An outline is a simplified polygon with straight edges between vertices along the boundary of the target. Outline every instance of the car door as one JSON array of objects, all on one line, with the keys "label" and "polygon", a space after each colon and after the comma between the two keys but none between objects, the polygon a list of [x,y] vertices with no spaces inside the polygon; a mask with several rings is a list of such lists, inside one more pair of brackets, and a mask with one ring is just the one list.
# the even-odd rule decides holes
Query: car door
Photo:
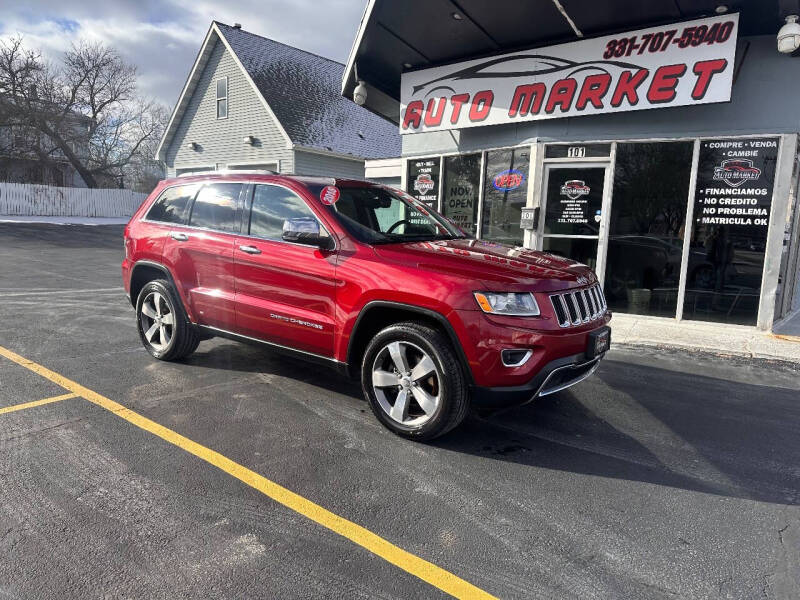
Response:
[{"label": "car door", "polygon": [[199,324],[229,331],[235,329],[236,322],[234,300],[233,248],[240,227],[242,183],[215,182],[205,184],[198,192],[190,208],[187,225],[177,225],[172,228],[163,250],[163,260],[173,273],[184,301],[194,321]]},{"label": "car door", "polygon": [[296,192],[277,184],[258,184],[253,186],[251,198],[248,199],[242,235],[237,238],[234,250],[234,269],[236,280],[236,314],[238,330],[243,334],[299,350],[328,357],[333,355],[334,347],[335,250],[323,250],[317,246],[284,241],[282,235],[285,221],[289,219],[312,219],[320,221],[303,198]]}]

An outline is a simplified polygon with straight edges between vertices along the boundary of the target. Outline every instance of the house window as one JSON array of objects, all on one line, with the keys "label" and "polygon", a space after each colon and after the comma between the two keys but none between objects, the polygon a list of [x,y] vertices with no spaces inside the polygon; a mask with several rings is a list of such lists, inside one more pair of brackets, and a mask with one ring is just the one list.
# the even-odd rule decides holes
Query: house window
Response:
[{"label": "house window", "polygon": [[216,103],[217,119],[223,119],[228,117],[228,77],[223,77],[225,78],[218,79],[216,83]]}]

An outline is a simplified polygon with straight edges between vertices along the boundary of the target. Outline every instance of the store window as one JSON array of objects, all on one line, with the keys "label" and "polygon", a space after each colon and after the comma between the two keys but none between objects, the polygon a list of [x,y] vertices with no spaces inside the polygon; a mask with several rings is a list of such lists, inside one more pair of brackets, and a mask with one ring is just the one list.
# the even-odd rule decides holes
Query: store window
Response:
[{"label": "store window", "polygon": [[475,236],[477,232],[477,223],[481,162],[481,154],[473,154],[444,157],[444,178],[442,212],[449,219],[469,235]]},{"label": "store window", "polygon": [[481,238],[507,244],[522,246],[524,241],[524,230],[520,228],[521,210],[527,203],[527,196],[530,156],[529,148],[519,148],[488,151],[486,155],[484,183],[484,193]]},{"label": "store window", "polygon": [[756,325],[779,144],[778,138],[750,138],[746,139],[703,140],[701,144],[694,201],[694,213],[683,315],[684,319]]},{"label": "store window", "polygon": [[693,146],[693,142],[666,142],[662,143],[618,143],[611,209],[604,289],[609,308],[620,312],[671,317],[676,316],[687,203],[689,191]]}]

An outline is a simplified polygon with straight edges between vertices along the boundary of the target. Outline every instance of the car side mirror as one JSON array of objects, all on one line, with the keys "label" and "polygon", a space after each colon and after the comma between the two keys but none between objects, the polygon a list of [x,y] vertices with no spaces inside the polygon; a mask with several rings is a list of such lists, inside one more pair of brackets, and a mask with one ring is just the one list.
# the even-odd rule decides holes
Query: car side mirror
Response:
[{"label": "car side mirror", "polygon": [[333,248],[333,240],[327,233],[323,233],[319,223],[316,219],[308,217],[285,219],[283,226],[282,238],[284,241],[315,246],[328,250]]}]

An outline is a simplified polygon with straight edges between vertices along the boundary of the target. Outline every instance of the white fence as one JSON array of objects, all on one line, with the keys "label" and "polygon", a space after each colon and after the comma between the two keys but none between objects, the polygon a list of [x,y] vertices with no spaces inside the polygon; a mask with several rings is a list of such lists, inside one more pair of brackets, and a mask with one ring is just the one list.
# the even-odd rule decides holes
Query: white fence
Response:
[{"label": "white fence", "polygon": [[0,215],[15,216],[123,217],[130,217],[148,195],[127,190],[109,189],[65,188],[42,185],[5,183],[0,183]]}]

